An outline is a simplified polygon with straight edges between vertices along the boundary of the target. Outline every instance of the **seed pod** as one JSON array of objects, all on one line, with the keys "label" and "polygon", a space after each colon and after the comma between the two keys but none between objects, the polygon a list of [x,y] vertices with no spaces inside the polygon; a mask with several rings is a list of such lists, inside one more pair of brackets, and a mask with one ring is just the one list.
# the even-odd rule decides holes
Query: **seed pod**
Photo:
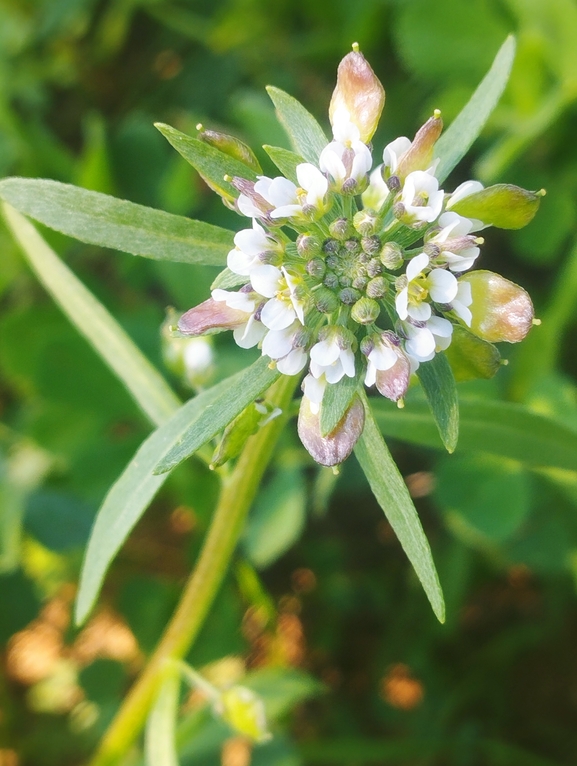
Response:
[{"label": "seed pod", "polygon": [[496,374],[501,365],[501,356],[496,346],[478,337],[460,325],[454,325],[451,343],[445,352],[456,380],[461,381],[479,379],[490,379]]},{"label": "seed pod", "polygon": [[534,316],[534,310],[529,294],[522,288],[498,274],[488,271],[481,270],[466,274],[459,278],[459,282],[466,282],[471,285],[472,301],[470,308],[472,314],[471,331],[484,340],[491,342],[507,341],[513,343],[522,341],[532,327]]},{"label": "seed pod", "polygon": [[321,436],[320,425],[320,414],[311,411],[309,398],[303,396],[299,410],[298,425],[298,433],[302,443],[316,462],[325,466],[333,466],[342,463],[351,453],[364,428],[365,416],[364,406],[357,395],[351,405],[335,429],[325,437]]}]

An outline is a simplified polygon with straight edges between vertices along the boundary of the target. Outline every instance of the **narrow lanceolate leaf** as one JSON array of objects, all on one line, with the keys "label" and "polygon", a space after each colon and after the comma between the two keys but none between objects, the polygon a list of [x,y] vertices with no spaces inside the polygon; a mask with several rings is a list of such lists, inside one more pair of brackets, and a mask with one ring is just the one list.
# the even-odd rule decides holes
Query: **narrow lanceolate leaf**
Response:
[{"label": "narrow lanceolate leaf", "polygon": [[285,130],[296,152],[302,156],[307,162],[317,164],[321,152],[329,142],[322,129],[316,120],[305,108],[300,102],[285,92],[273,86],[268,86],[267,91],[274,104],[279,121]]},{"label": "narrow lanceolate leaf", "polygon": [[26,258],[41,282],[71,321],[84,336],[127,389],[139,406],[154,424],[161,424],[169,418],[181,403],[161,375],[136,346],[116,321],[58,257],[39,234],[31,223],[7,204],[2,204],[5,220],[21,247]]},{"label": "narrow lanceolate leaf", "polygon": [[217,288],[229,290],[245,284],[249,281],[248,276],[239,275],[233,272],[230,269],[226,268],[220,272],[211,285],[211,290],[217,289]]},{"label": "narrow lanceolate leaf", "polygon": [[118,479],[109,491],[97,515],[88,544],[82,569],[76,607],[76,622],[80,623],[84,621],[98,596],[104,577],[114,557],[168,476],[168,472],[157,476],[153,471],[157,464],[187,432],[190,427],[207,411],[212,412],[211,406],[224,398],[233,399],[255,365],[221,382],[190,400],[176,411],[173,416],[150,435],[143,443]]},{"label": "narrow lanceolate leaf", "polygon": [[464,108],[437,142],[435,155],[441,160],[435,174],[441,183],[444,180],[467,152],[481,132],[504,90],[509,78],[515,54],[515,39],[510,35],[505,41],[497,54],[489,71],[481,82]]},{"label": "narrow lanceolate leaf", "polygon": [[386,445],[375,421],[369,402],[363,392],[366,414],[364,431],[355,447],[355,454],[364,472],[377,501],[383,510],[421,582],[435,614],[441,623],[445,620],[445,609],[443,595],[429,545],[406,485]]},{"label": "narrow lanceolate leaf", "polygon": [[359,386],[359,381],[356,376],[352,378],[345,376],[337,383],[326,387],[320,412],[320,428],[321,436],[326,436],[332,432],[342,419],[350,406],[354,396]]},{"label": "narrow lanceolate leaf", "polygon": [[262,145],[265,151],[283,175],[294,183],[298,184],[296,169],[297,166],[306,161],[301,156],[284,148],[267,145]]},{"label": "narrow lanceolate leaf", "polygon": [[180,677],[177,671],[170,669],[159,690],[158,695],[147,720],[145,735],[145,760],[146,766],[179,766],[176,744],[176,735],[180,682]]},{"label": "narrow lanceolate leaf", "polygon": [[209,144],[187,135],[168,125],[161,123],[155,123],[155,126],[184,159],[188,161],[209,184],[215,190],[226,198],[237,198],[240,194],[229,182],[224,180],[225,176],[236,176],[250,180],[256,180],[257,176],[254,170],[242,162],[222,152]]},{"label": "narrow lanceolate leaf", "polygon": [[227,254],[233,245],[234,233],[218,227],[70,185],[43,179],[8,178],[0,181],[0,197],[20,212],[51,228],[84,242],[154,259],[219,266],[225,264]]},{"label": "narrow lanceolate leaf", "polygon": [[253,365],[228,380],[235,383],[227,386],[217,398],[201,411],[165,456],[159,460],[154,472],[161,474],[170,470],[182,462],[221,431],[243,410],[273,384],[279,376],[278,371],[269,369],[269,361],[267,357],[261,357]]},{"label": "narrow lanceolate leaf", "polygon": [[[574,471],[577,464],[577,432],[554,419],[534,412],[522,405],[474,398],[461,398],[460,403],[460,420],[459,451],[476,450],[513,459],[533,467],[552,467]],[[384,399],[372,399],[376,418],[383,433],[388,436],[422,446],[443,449],[436,426],[426,402],[422,401],[408,401],[405,409],[401,411]]]},{"label": "narrow lanceolate leaf", "polygon": [[459,409],[458,396],[454,377],[449,363],[444,353],[438,353],[431,361],[421,364],[417,372],[418,376],[426,396],[443,443],[449,452],[453,452],[457,444],[459,432]]}]

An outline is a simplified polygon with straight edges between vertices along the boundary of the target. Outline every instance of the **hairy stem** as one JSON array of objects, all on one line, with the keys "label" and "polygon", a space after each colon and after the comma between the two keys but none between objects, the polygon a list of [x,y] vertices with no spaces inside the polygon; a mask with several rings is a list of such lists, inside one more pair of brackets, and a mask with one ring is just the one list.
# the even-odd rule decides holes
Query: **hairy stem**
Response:
[{"label": "hairy stem", "polygon": [[232,473],[224,481],[217,506],[196,565],[185,587],[178,605],[157,647],[139,678],[133,686],[108,730],[89,766],[117,766],[140,733],[163,677],[163,670],[168,660],[180,660],[187,654],[201,628],[225,575],[242,530],[245,518],[273,452],[276,442],[289,415],[290,402],[299,378],[282,376],[272,388],[270,398],[271,403],[281,408],[283,414],[274,420],[249,439]]}]

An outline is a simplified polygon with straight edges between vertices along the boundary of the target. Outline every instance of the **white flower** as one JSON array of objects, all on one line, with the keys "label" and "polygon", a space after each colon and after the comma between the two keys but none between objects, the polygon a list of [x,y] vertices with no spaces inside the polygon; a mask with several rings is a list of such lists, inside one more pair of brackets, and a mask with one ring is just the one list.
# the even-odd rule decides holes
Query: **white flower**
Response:
[{"label": "white flower", "polygon": [[269,299],[262,308],[260,319],[265,326],[272,330],[279,330],[287,328],[297,317],[304,325],[304,310],[302,302],[297,299],[295,280],[289,275],[284,267],[280,269],[272,265],[268,264],[258,266],[251,271],[251,285],[257,293]]},{"label": "white flower", "polygon": [[370,386],[374,385],[376,381],[377,371],[385,371],[390,369],[394,366],[398,359],[397,353],[389,346],[384,343],[379,339],[375,344],[373,349],[369,353],[367,358],[368,362],[367,371],[365,378],[365,385]]},{"label": "white flower", "polygon": [[421,253],[410,260],[407,266],[406,274],[407,284],[397,295],[395,301],[396,310],[401,320],[409,318],[420,322],[427,321],[432,313],[430,304],[425,301],[429,296],[436,303],[445,304],[449,303],[457,296],[458,284],[454,275],[443,269],[433,269],[425,273],[425,269],[429,266],[429,258],[427,254]]},{"label": "white flower", "polygon": [[233,337],[237,345],[242,348],[251,348],[257,345],[263,338],[267,330],[267,329],[261,322],[256,320],[252,314],[245,325],[242,325],[234,329],[233,333]]},{"label": "white flower", "polygon": [[370,175],[369,185],[362,195],[362,201],[365,209],[371,209],[378,212],[385,202],[390,192],[388,187],[383,177],[383,165],[379,165]]},{"label": "white flower", "polygon": [[450,302],[452,309],[464,322],[467,326],[471,327],[472,317],[472,313],[469,307],[472,303],[472,295],[471,284],[468,282],[459,282],[456,297]]},{"label": "white flower", "polygon": [[451,271],[462,272],[471,268],[480,252],[479,247],[468,243],[462,239],[467,237],[474,228],[473,221],[454,212],[446,212],[441,215],[438,222],[442,229],[428,241],[437,245],[441,251],[440,255],[436,258],[436,262],[446,263]]},{"label": "white flower", "polygon": [[250,275],[252,269],[257,266],[262,265],[259,256],[261,253],[279,248],[278,242],[269,236],[263,228],[253,219],[253,228],[239,231],[234,238],[235,248],[229,252],[227,259],[228,268],[235,273],[241,275]]},{"label": "white flower", "polygon": [[266,335],[263,341],[262,348],[262,353],[277,361],[277,369],[282,373],[288,375],[294,375],[298,373],[305,367],[308,357],[306,351],[302,348],[294,346],[295,336],[301,327],[300,323],[294,322],[289,327],[279,330],[270,330]]},{"label": "white flower", "polygon": [[437,179],[429,173],[424,171],[412,171],[406,178],[402,193],[401,200],[405,209],[405,216],[412,222],[433,222],[440,214],[443,206],[444,192],[439,189]]},{"label": "white flower", "polygon": [[222,289],[214,289],[211,294],[214,301],[223,302],[230,308],[249,313],[254,313],[256,306],[256,296],[249,292],[240,292],[229,291]]},{"label": "white flower", "polygon": [[267,329],[261,322],[256,319],[254,313],[256,309],[258,297],[255,293],[239,292],[228,291],[221,289],[216,289],[212,291],[212,297],[214,301],[223,302],[230,308],[247,313],[247,321],[235,327],[233,331],[233,336],[236,343],[243,348],[250,348],[258,344],[265,334]]},{"label": "white flower", "polygon": [[318,414],[327,383],[326,377],[323,375],[318,378],[309,373],[304,379],[302,385],[302,389],[305,396],[310,401],[310,409],[313,414]]},{"label": "white flower", "polygon": [[388,144],[383,151],[383,160],[385,171],[385,175],[390,176],[395,174],[401,158],[410,148],[412,144],[411,140],[407,137],[402,136],[396,139]]},{"label": "white flower", "polygon": [[255,185],[255,191],[265,199],[272,207],[270,214],[271,219],[298,217],[303,215],[303,205],[312,207],[320,212],[324,212],[324,199],[328,189],[328,181],[318,168],[309,163],[302,163],[295,168],[300,188],[291,181],[283,177],[277,177],[273,179],[262,176]]},{"label": "white flower", "polygon": [[323,340],[318,342],[311,348],[310,353],[311,362],[310,367],[310,371],[315,378],[319,378],[324,375],[327,382],[333,384],[338,382],[345,374],[349,377],[354,377],[355,373],[354,354],[350,348],[342,348],[339,343],[339,339],[336,333],[331,333],[328,337]]},{"label": "white flower", "polygon": [[450,345],[453,327],[450,321],[436,316],[431,316],[428,321],[421,326],[416,326],[409,322],[403,322],[403,328],[407,338],[405,342],[405,350],[411,361],[413,371],[418,367],[419,363],[431,360],[437,351],[444,350]]},{"label": "white flower", "polygon": [[350,179],[354,180],[358,184],[363,182],[372,165],[372,157],[369,148],[359,140],[349,142],[350,146],[340,141],[334,141],[330,143],[322,150],[319,160],[319,166],[322,172],[329,174],[333,179],[336,190],[340,191],[344,183]]}]

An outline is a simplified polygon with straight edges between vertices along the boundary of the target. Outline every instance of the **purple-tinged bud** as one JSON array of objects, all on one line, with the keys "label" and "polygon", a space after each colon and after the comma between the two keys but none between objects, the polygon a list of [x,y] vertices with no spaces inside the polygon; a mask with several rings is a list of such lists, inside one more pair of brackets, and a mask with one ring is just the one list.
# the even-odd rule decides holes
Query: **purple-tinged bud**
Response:
[{"label": "purple-tinged bud", "polygon": [[360,140],[366,144],[370,141],[376,130],[385,102],[385,92],[381,83],[364,57],[358,50],[358,45],[354,44],[352,52],[346,55],[339,64],[337,75],[337,84],[333,93],[329,109],[329,116],[334,132],[338,133],[339,124],[347,120],[351,122],[358,128],[360,135]]},{"label": "purple-tinged bud", "polygon": [[377,276],[369,281],[366,288],[366,293],[369,298],[378,299],[382,298],[386,294],[387,288],[387,284],[385,280],[382,276]]},{"label": "purple-tinged bud", "polygon": [[394,271],[402,267],[404,260],[404,251],[402,247],[395,242],[388,242],[383,247],[380,254],[380,260],[384,267],[389,270]]},{"label": "purple-tinged bud", "polygon": [[337,240],[333,239],[327,239],[323,244],[322,248],[325,253],[330,254],[337,254],[340,248],[340,244]]},{"label": "purple-tinged bud", "polygon": [[262,174],[262,169],[254,153],[250,147],[237,138],[230,135],[215,131],[209,130],[205,130],[200,123],[197,127],[199,139],[233,158],[238,160],[246,165],[258,174]]},{"label": "purple-tinged bud", "polygon": [[360,297],[360,293],[357,289],[350,287],[344,287],[339,293],[339,298],[341,302],[345,305],[353,305]]},{"label": "purple-tinged bud", "polygon": [[353,255],[358,255],[361,251],[361,245],[358,239],[352,238],[344,242],[344,246],[347,252]]},{"label": "purple-tinged bud", "polygon": [[365,276],[357,276],[352,282],[352,287],[361,291],[365,290],[368,283],[368,278]]},{"label": "purple-tinged bud", "polygon": [[486,225],[490,225],[504,229],[521,229],[532,220],[539,208],[541,197],[545,194],[544,190],[532,192],[510,184],[497,184],[460,198],[453,205],[450,198],[446,207],[451,210],[465,217],[481,221]]},{"label": "purple-tinged bud", "polygon": [[347,178],[343,183],[340,190],[342,195],[349,196],[355,196],[362,193],[363,189],[357,180],[353,178]]},{"label": "purple-tinged bud", "polygon": [[319,253],[321,249],[320,243],[313,235],[301,234],[297,238],[296,242],[297,252],[302,257],[310,257],[311,255],[315,255]]},{"label": "purple-tinged bud", "polygon": [[365,416],[364,406],[357,395],[346,413],[333,431],[325,437],[321,436],[320,423],[320,413],[312,413],[309,399],[303,395],[299,411],[298,424],[298,433],[302,443],[316,462],[325,466],[334,466],[340,464],[350,455],[364,428]]},{"label": "purple-tinged bud", "polygon": [[229,180],[229,182],[237,191],[246,196],[261,213],[263,218],[267,218],[267,221],[272,222],[272,219],[269,218],[269,213],[275,208],[271,204],[255,191],[255,182],[236,176]]},{"label": "purple-tinged bud", "polygon": [[534,311],[530,296],[523,288],[499,275],[489,271],[481,270],[466,274],[459,278],[459,283],[467,283],[471,286],[472,302],[469,307],[472,314],[471,331],[484,340],[491,342],[519,342],[524,339],[534,323]]},{"label": "purple-tinged bud", "polygon": [[379,393],[392,401],[397,402],[403,398],[408,388],[411,372],[409,359],[406,353],[402,350],[399,337],[389,331],[384,331],[380,337],[380,343],[387,348],[393,351],[397,357],[395,364],[387,370],[376,370],[376,377],[375,384]]},{"label": "purple-tinged bud", "polygon": [[367,297],[361,297],[353,306],[351,312],[351,318],[357,323],[366,325],[371,324],[376,321],[380,313],[380,305],[374,300]]},{"label": "purple-tinged bud", "polygon": [[381,274],[383,269],[381,262],[378,258],[372,258],[368,263],[366,267],[367,268],[367,272],[370,277],[375,277]]},{"label": "purple-tinged bud", "polygon": [[435,144],[442,132],[443,124],[440,111],[435,109],[434,115],[418,131],[409,149],[401,156],[396,170],[396,174],[399,178],[404,180],[411,172],[418,170],[426,171],[431,165],[433,160],[433,153]]},{"label": "purple-tinged bud", "polygon": [[326,265],[324,261],[320,258],[314,258],[306,263],[306,270],[309,275],[321,279],[325,276],[326,270]]},{"label": "purple-tinged bud", "polygon": [[326,314],[330,314],[337,310],[339,303],[337,296],[329,289],[325,287],[321,287],[314,292],[314,300],[316,309],[321,313]]},{"label": "purple-tinged bud", "polygon": [[368,237],[364,237],[361,241],[362,250],[369,255],[375,255],[380,252],[381,246],[381,240],[377,235],[373,235]]},{"label": "purple-tinged bud", "polygon": [[400,191],[402,187],[401,181],[397,175],[391,175],[386,181],[387,186],[392,193],[396,193]]},{"label": "purple-tinged bud", "polygon": [[233,329],[247,322],[251,313],[231,308],[223,301],[216,301],[210,298],[202,303],[192,308],[180,317],[177,327],[178,331],[184,335],[191,335],[195,336]]}]

